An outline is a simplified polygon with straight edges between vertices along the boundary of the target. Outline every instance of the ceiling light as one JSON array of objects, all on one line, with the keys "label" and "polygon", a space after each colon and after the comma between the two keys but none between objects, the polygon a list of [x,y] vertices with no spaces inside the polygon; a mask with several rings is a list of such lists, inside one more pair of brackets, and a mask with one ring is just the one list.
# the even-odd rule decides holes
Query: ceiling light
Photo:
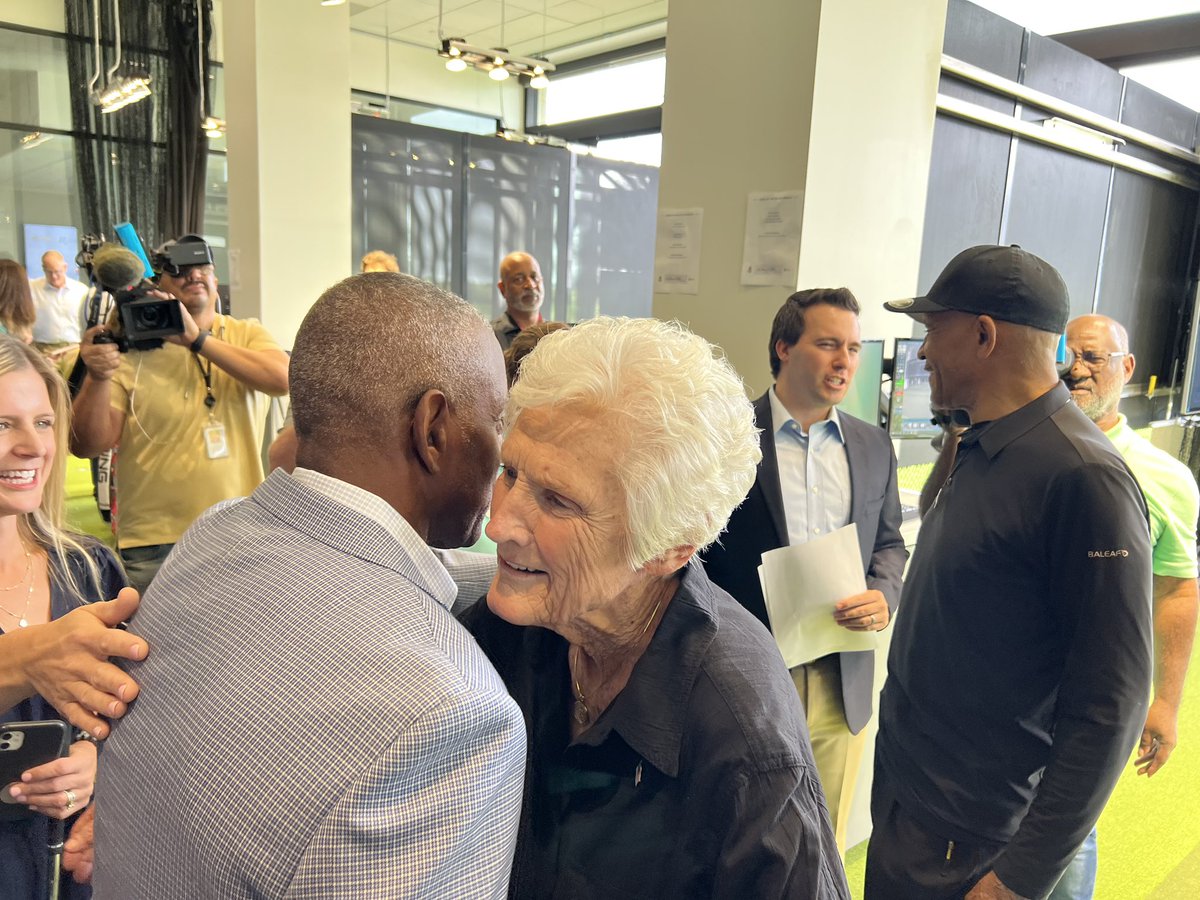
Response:
[{"label": "ceiling light", "polygon": [[529,82],[529,87],[539,91],[549,86],[549,79],[546,75],[544,69],[539,65],[534,68],[532,76]]},{"label": "ceiling light", "polygon": [[94,0],[93,9],[94,49],[96,69],[88,83],[89,99],[94,105],[99,106],[102,114],[109,114],[151,95],[149,74],[130,67],[121,73],[122,56],[121,51],[119,6],[113,0],[114,43],[114,63],[107,71],[103,88],[98,85],[101,67],[101,56],[99,42],[99,0]]},{"label": "ceiling light", "polygon": [[224,137],[226,133],[226,124],[225,120],[211,116],[207,116],[201,124],[201,128],[210,139],[218,139]]},{"label": "ceiling light", "polygon": [[[438,53],[446,62],[446,68],[451,71],[462,71],[469,67],[486,72],[492,80],[503,81],[510,76],[525,76],[530,79],[531,86],[540,89],[548,83],[547,73],[554,71],[554,65],[546,60],[515,56],[502,48],[485,48],[472,45],[460,38],[444,38]],[[540,79],[535,85],[534,79]]]},{"label": "ceiling light", "polygon": [[51,135],[44,134],[39,131],[35,131],[26,134],[21,137],[19,141],[19,145],[20,149],[32,149],[46,142],[51,139]]},{"label": "ceiling light", "polygon": [[347,1],[345,0],[320,0],[320,5],[327,7],[342,5]]}]

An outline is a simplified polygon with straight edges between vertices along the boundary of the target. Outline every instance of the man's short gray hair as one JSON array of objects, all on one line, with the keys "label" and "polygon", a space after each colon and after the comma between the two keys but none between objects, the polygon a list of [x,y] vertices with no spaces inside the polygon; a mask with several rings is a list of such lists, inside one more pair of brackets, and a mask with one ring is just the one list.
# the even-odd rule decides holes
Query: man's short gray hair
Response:
[{"label": "man's short gray hair", "polygon": [[492,377],[472,343],[488,327],[484,318],[462,299],[431,284],[409,276],[390,273],[368,273],[350,277],[327,289],[306,315],[295,340],[290,369],[290,391],[297,435],[302,439],[319,439],[325,448],[337,448],[367,439],[391,439],[399,417],[411,411],[426,390],[440,389],[454,407],[475,402],[478,387]]},{"label": "man's short gray hair", "polygon": [[614,471],[626,495],[629,536],[626,553],[633,569],[677,546],[694,546],[698,551],[715,540],[751,487],[761,454],[752,410],[741,381],[727,360],[716,355],[714,346],[678,324],[655,320],[600,317],[544,337],[522,364],[520,377],[511,390],[505,420],[510,429],[525,409],[578,404],[597,417],[613,421],[613,435],[626,448]]}]

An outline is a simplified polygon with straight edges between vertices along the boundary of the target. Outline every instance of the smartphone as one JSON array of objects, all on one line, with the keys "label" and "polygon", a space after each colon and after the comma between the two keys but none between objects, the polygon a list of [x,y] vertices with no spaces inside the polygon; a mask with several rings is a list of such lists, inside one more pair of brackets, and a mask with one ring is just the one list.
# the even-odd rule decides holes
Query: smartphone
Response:
[{"label": "smartphone", "polygon": [[14,799],[10,792],[11,784],[19,781],[25,771],[66,755],[69,750],[71,732],[68,724],[62,721],[50,720],[0,724],[0,820],[7,821],[29,817],[36,814],[27,807]]}]

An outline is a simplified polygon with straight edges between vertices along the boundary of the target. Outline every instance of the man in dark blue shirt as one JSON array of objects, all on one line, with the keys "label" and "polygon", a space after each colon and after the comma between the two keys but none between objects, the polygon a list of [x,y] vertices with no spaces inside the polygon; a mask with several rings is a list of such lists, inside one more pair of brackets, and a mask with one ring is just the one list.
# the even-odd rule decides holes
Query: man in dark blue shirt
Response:
[{"label": "man in dark blue shirt", "polygon": [[903,590],[881,703],[866,885],[867,898],[1042,897],[1049,892],[1098,817],[1142,729],[1151,683],[1151,554],[1144,499],[1118,452],[1072,402],[1054,367],[1054,349],[1069,314],[1068,290],[1053,266],[1015,246],[970,248],[951,261],[925,297],[886,304],[923,322],[927,331],[920,353],[930,373],[934,407],[966,410],[972,424],[961,437],[952,470],[925,518]]}]

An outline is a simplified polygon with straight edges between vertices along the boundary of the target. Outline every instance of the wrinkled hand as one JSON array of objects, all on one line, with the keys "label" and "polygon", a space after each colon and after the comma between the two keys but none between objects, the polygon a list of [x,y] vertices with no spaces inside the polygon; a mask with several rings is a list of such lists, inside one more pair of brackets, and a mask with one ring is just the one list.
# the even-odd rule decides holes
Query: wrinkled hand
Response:
[{"label": "wrinkled hand", "polygon": [[1166,764],[1177,742],[1177,711],[1165,700],[1155,699],[1150,705],[1139,745],[1139,756],[1133,761],[1139,775],[1151,776]]},{"label": "wrinkled hand", "polygon": [[1003,884],[993,871],[989,871],[965,896],[965,900],[1026,900]]},{"label": "wrinkled hand", "polygon": [[138,685],[128,674],[108,661],[111,656],[138,661],[145,658],[149,648],[144,640],[114,627],[131,616],[137,608],[140,599],[136,590],[125,587],[115,600],[83,606],[52,622],[23,630],[37,646],[26,667],[25,677],[29,684],[74,725],[101,739],[107,737],[110,727],[99,715],[116,718],[126,713],[128,703],[138,695]]},{"label": "wrinkled hand", "polygon": [[[14,799],[51,818],[64,819],[79,811],[90,802],[95,783],[97,756],[96,745],[89,741],[78,741],[71,745],[68,755],[28,770],[21,775],[21,782],[12,785],[11,792]],[[73,795],[68,798],[68,790]]]},{"label": "wrinkled hand", "polygon": [[89,376],[100,381],[109,381],[120,365],[121,355],[117,346],[111,343],[94,343],[96,336],[102,333],[108,333],[109,329],[103,325],[98,325],[89,329],[84,333],[80,348],[80,356],[86,367]]},{"label": "wrinkled hand", "polygon": [[886,627],[890,620],[890,614],[886,600],[880,591],[873,589],[848,597],[838,602],[835,606],[834,618],[839,625],[853,631],[879,631]]},{"label": "wrinkled hand", "polygon": [[71,828],[69,836],[64,845],[62,865],[65,870],[71,872],[76,883],[85,884],[90,883],[94,865],[94,820],[95,806],[93,805],[83,812]]}]

